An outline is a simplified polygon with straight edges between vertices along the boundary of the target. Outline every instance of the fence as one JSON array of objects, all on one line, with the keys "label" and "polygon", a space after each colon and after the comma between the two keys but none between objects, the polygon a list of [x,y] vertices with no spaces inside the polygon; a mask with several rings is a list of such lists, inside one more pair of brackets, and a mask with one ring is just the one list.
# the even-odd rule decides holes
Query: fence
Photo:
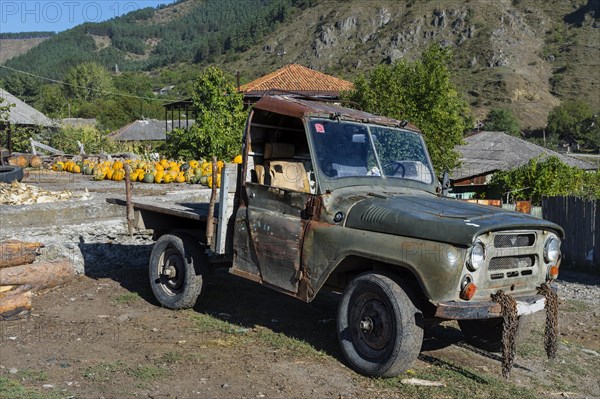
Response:
[{"label": "fence", "polygon": [[592,201],[587,201],[574,197],[551,197],[542,199],[542,212],[544,218],[560,225],[565,231],[565,236],[561,248],[563,256],[562,265],[570,267],[576,266],[600,272],[600,200]]}]

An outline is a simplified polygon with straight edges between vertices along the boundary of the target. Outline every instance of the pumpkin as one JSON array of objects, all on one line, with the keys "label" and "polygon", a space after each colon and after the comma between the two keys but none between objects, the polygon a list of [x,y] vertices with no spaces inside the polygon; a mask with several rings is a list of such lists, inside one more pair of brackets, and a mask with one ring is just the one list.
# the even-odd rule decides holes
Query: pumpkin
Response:
[{"label": "pumpkin", "polygon": [[41,168],[43,164],[42,158],[40,156],[36,155],[35,155],[31,157],[30,162],[31,167],[36,168]]},{"label": "pumpkin", "polygon": [[163,183],[170,183],[174,181],[174,178],[172,174],[165,173],[163,177]]},{"label": "pumpkin", "polygon": [[93,173],[93,179],[96,180],[104,180],[107,174],[107,169],[104,168],[100,166],[98,166],[94,168]]},{"label": "pumpkin", "polygon": [[72,171],[74,173],[79,173],[77,174],[81,173],[81,167],[77,164],[73,166]]},{"label": "pumpkin", "polygon": [[154,182],[157,183],[161,183],[165,174],[164,170],[157,170],[156,174],[154,177]]},{"label": "pumpkin", "polygon": [[243,160],[242,155],[238,155],[233,159],[233,163],[238,164],[242,164]]},{"label": "pumpkin", "polygon": [[83,170],[82,170],[84,175],[92,175],[93,173],[93,165],[89,164],[85,164],[87,165],[84,165]]},{"label": "pumpkin", "polygon": [[[209,188],[212,188],[213,186],[213,181],[212,176],[207,176],[207,184]],[[216,183],[216,187],[219,188],[220,188],[221,182],[221,176],[219,175],[217,175]]]},{"label": "pumpkin", "polygon": [[155,178],[154,174],[150,172],[146,172],[143,176],[143,182],[146,183],[153,183]]},{"label": "pumpkin", "polygon": [[52,166],[52,170],[55,171],[63,171],[64,167],[64,166],[63,162],[58,162],[53,165]]},{"label": "pumpkin", "polygon": [[123,169],[124,166],[122,161],[115,161],[112,166],[113,169],[115,170],[119,169]]},{"label": "pumpkin", "polygon": [[113,175],[115,171],[115,169],[111,168],[109,168],[106,173],[105,178],[109,180],[112,180]]},{"label": "pumpkin", "polygon": [[114,170],[112,174],[111,179],[115,181],[122,181],[124,178],[125,173],[124,169],[116,169],[118,170]]},{"label": "pumpkin", "polygon": [[190,164],[187,162],[184,163],[179,167],[180,171],[186,172],[186,171],[190,169]]},{"label": "pumpkin", "polygon": [[199,162],[195,160],[191,160],[190,162],[189,160],[189,167],[193,169],[195,169],[199,167]]},{"label": "pumpkin", "polygon": [[186,181],[185,173],[183,172],[178,172],[180,173],[176,176],[175,181],[178,183],[185,183]]}]

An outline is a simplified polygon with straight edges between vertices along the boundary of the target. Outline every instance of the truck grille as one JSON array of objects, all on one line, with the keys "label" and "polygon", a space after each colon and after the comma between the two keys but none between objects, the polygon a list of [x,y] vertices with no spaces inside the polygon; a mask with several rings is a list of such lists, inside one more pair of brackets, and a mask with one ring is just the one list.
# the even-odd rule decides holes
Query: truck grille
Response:
[{"label": "truck grille", "polygon": [[491,258],[488,269],[490,271],[495,271],[511,269],[516,269],[529,268],[533,266],[535,262],[535,257],[531,255],[524,256],[511,256]]},{"label": "truck grille", "polygon": [[489,260],[487,267],[489,280],[511,279],[509,278],[531,275],[537,271],[535,267],[537,262],[536,249],[536,239],[537,235],[533,232],[498,232],[488,239],[488,243],[494,243],[488,247],[487,257]]},{"label": "truck grille", "polygon": [[499,234],[494,237],[494,246],[497,248],[504,248],[525,247],[529,247],[534,245],[535,241],[535,234]]}]

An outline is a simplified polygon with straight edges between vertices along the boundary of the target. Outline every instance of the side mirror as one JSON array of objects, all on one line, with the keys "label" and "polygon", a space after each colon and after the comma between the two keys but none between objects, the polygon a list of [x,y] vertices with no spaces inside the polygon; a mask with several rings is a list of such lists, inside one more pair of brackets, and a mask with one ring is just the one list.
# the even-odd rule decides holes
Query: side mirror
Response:
[{"label": "side mirror", "polygon": [[450,179],[447,171],[444,171],[442,177],[442,196],[448,196],[449,189],[450,185]]}]

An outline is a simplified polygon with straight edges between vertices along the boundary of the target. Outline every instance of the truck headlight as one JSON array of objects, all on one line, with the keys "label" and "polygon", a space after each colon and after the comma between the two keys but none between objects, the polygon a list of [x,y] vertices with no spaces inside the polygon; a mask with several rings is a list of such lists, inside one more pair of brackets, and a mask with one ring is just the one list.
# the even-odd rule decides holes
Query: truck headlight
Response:
[{"label": "truck headlight", "polygon": [[467,263],[467,266],[470,271],[475,271],[481,267],[484,263],[485,259],[485,248],[482,242],[478,242],[471,248],[469,260]]},{"label": "truck headlight", "polygon": [[550,236],[546,241],[544,247],[544,257],[547,262],[553,263],[557,261],[559,257],[560,253],[560,242],[558,238],[554,236]]}]

